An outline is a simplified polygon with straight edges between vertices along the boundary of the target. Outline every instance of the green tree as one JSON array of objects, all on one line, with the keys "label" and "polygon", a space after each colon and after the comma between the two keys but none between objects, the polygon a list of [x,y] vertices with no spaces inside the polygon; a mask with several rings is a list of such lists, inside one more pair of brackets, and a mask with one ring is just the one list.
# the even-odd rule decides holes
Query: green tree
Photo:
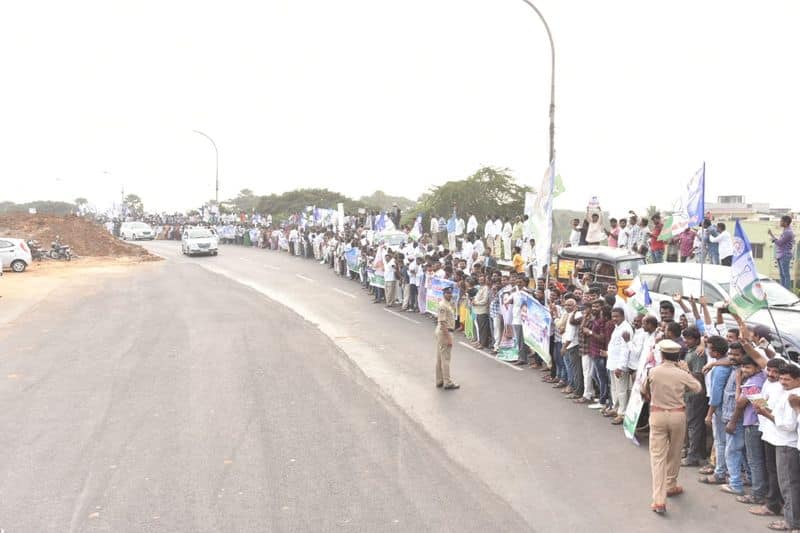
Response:
[{"label": "green tree", "polygon": [[416,207],[417,203],[413,200],[400,196],[395,196],[389,195],[379,189],[370,195],[361,197],[358,201],[361,206],[371,210],[390,210],[396,203],[403,213]]},{"label": "green tree", "polygon": [[285,218],[294,213],[302,212],[307,206],[314,206],[322,208],[335,209],[338,203],[343,203],[346,211],[350,211],[359,206],[352,199],[340,193],[326,189],[298,189],[278,195],[260,196],[255,209],[260,213],[271,214],[278,219]]},{"label": "green tree", "polygon": [[421,212],[427,217],[434,215],[448,218],[452,212],[454,202],[459,215],[464,216],[470,211],[481,223],[491,216],[510,217],[522,215],[524,207],[525,193],[532,189],[518,184],[508,168],[483,167],[464,180],[450,181],[440,186],[432,187],[429,192],[421,196],[416,208],[411,212],[407,213],[403,220],[404,224],[410,223]]},{"label": "green tree", "polygon": [[86,206],[89,203],[87,199],[83,197],[79,197],[74,200],[75,205],[79,208]]},{"label": "green tree", "polygon": [[124,205],[136,216],[141,216],[144,212],[143,202],[139,196],[135,194],[127,194],[124,199]]},{"label": "green tree", "polygon": [[240,190],[236,198],[229,201],[234,204],[238,210],[250,212],[257,206],[259,198],[255,196],[252,190],[247,188]]}]

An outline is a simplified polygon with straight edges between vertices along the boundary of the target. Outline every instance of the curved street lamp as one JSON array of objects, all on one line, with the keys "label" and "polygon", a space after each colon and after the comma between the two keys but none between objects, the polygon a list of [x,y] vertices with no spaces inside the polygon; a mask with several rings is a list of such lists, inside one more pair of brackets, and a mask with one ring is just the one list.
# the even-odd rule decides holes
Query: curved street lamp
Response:
[{"label": "curved street lamp", "polygon": [[215,201],[218,206],[219,204],[219,198],[218,200],[219,192],[218,167],[218,152],[217,145],[211,137],[205,133],[199,130],[193,130],[193,132],[201,135],[208,139],[212,144],[215,150]]},{"label": "curved street lamp", "polygon": [[548,162],[553,163],[555,154],[554,143],[555,120],[554,122],[555,112],[555,54],[554,43],[551,31],[548,24],[540,10],[529,0],[521,0],[535,11],[545,28],[549,40],[551,51],[551,77],[550,98],[549,117],[550,121],[549,132],[549,157]]}]

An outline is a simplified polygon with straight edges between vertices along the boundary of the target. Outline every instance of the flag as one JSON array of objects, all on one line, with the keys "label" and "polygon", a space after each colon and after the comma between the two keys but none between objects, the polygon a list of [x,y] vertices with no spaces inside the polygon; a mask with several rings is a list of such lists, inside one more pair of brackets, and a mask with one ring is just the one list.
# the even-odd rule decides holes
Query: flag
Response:
[{"label": "flag", "polygon": [[733,240],[734,253],[731,267],[730,302],[729,306],[742,318],[746,319],[755,312],[767,307],[767,299],[755,267],[750,243],[737,218]]},{"label": "flag", "polygon": [[375,224],[375,230],[378,231],[382,231],[385,229],[386,223],[386,216],[385,211],[381,211],[381,212]]},{"label": "flag", "polygon": [[421,237],[422,233],[422,214],[419,214],[416,219],[412,228],[409,235],[412,239],[416,241]]},{"label": "flag", "polygon": [[[535,255],[538,265],[549,265],[552,245],[552,231],[553,227],[552,206],[555,175],[555,161],[552,161],[544,175],[537,193],[531,199],[529,218],[529,228],[530,234],[536,241]],[[526,194],[526,203],[530,200]]]},{"label": "flag", "polygon": [[664,226],[659,237],[659,241],[668,241],[690,227],[700,226],[704,218],[705,204],[704,200],[705,186],[705,162],[702,167],[696,171],[682,191],[679,197],[673,205],[672,215],[665,219]]},{"label": "flag", "polygon": [[554,179],[553,191],[552,195],[554,199],[555,198],[566,191],[560,174],[557,174]]},{"label": "flag", "polygon": [[648,287],[646,282],[640,282],[638,276],[624,292],[627,297],[627,305],[637,314],[642,315],[646,315],[650,314],[650,306],[652,305],[652,301]]}]

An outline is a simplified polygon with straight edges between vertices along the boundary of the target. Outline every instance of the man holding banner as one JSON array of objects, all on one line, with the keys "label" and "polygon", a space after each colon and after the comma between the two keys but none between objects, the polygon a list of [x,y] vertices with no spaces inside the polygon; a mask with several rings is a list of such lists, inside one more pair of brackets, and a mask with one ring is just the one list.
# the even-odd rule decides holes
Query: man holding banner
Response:
[{"label": "man holding banner", "polygon": [[453,382],[450,377],[450,365],[453,343],[453,334],[455,327],[455,312],[452,302],[453,290],[451,286],[447,286],[442,289],[442,299],[439,303],[437,313],[437,325],[435,331],[437,353],[436,372],[435,376],[437,388],[443,388],[446,390],[452,390],[460,388],[458,384]]}]

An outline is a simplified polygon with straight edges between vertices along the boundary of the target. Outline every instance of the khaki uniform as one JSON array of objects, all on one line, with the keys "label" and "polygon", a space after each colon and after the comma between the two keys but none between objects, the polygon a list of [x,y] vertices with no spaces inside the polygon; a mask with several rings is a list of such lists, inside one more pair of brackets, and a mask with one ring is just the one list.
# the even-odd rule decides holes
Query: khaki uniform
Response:
[{"label": "khaki uniform", "polygon": [[452,303],[442,299],[438,308],[437,321],[437,326],[435,330],[436,345],[437,351],[436,374],[436,384],[442,384],[447,385],[452,384],[450,377],[450,365],[452,346],[448,344],[449,337],[452,333],[455,327],[455,312]]},{"label": "khaki uniform", "polygon": [[677,363],[666,360],[650,371],[643,388],[643,393],[650,396],[650,415],[649,419],[650,431],[649,448],[651,460],[653,503],[659,505],[665,504],[667,491],[676,487],[681,458],[681,452],[686,432],[686,418],[684,396],[686,392],[697,393],[702,389],[700,382],[688,372],[680,368]]}]

